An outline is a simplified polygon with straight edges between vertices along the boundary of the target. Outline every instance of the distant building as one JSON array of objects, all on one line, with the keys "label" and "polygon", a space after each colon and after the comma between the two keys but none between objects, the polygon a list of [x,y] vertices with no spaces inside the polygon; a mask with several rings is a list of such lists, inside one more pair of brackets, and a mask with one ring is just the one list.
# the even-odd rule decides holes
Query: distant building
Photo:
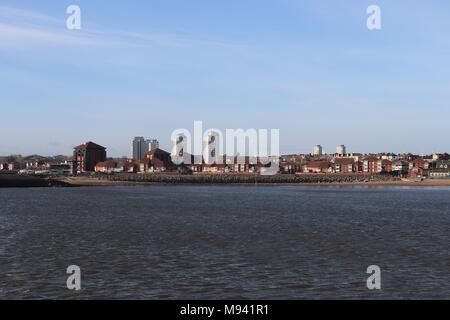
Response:
[{"label": "distant building", "polygon": [[73,161],[73,169],[74,173],[91,172],[95,172],[95,166],[100,162],[106,161],[106,148],[92,142],[88,142],[74,148]]},{"label": "distant building", "polygon": [[143,137],[136,137],[133,139],[132,146],[132,156],[133,160],[137,161],[144,160],[147,152],[157,149],[160,147],[159,142],[157,139],[146,139]]},{"label": "distant building", "polygon": [[336,155],[339,156],[343,157],[347,154],[345,145],[338,145],[336,148]]},{"label": "distant building", "polygon": [[444,153],[442,154],[433,154],[432,159],[432,160],[436,161],[441,160],[450,160],[450,155],[448,153]]},{"label": "distant building", "polygon": [[135,137],[132,143],[132,146],[133,160],[138,161],[145,159],[145,155],[149,150],[149,145],[148,141],[143,138],[145,137]]},{"label": "distant building", "polygon": [[387,154],[383,154],[381,157],[382,160],[386,160],[393,161],[395,159],[396,155],[391,153]]},{"label": "distant building", "polygon": [[165,151],[158,148],[147,152],[146,157],[146,164],[143,166],[146,167],[146,171],[154,172],[154,171],[158,172],[162,172],[174,169],[174,165],[171,159],[171,157],[170,153]]},{"label": "distant building", "polygon": [[319,156],[323,155],[323,149],[321,145],[316,145],[313,147],[313,151],[312,155],[315,156]]},{"label": "distant building", "polygon": [[156,139],[150,139],[146,140],[146,141],[148,145],[148,151],[150,151],[160,148],[160,145],[158,140]]}]

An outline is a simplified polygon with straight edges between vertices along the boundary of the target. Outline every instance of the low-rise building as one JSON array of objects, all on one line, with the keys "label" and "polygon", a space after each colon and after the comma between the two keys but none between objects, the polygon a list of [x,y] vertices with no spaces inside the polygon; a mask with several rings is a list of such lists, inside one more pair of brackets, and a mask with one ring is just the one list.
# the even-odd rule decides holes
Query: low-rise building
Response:
[{"label": "low-rise building", "polygon": [[432,178],[450,178],[450,172],[446,172],[444,171],[440,172],[436,171],[433,171],[429,173],[429,177]]},{"label": "low-rise building", "polygon": [[64,175],[68,175],[72,174],[73,170],[72,165],[70,164],[51,164],[49,167],[49,172],[52,174]]},{"label": "low-rise building", "polygon": [[393,162],[389,160],[385,159],[381,161],[382,167],[382,173],[389,174],[393,172]]},{"label": "low-rise building", "polygon": [[393,164],[392,171],[397,174],[402,175],[406,175],[409,173],[410,167],[410,163],[407,161],[401,160],[397,160],[399,161],[394,161]]},{"label": "low-rise building", "polygon": [[446,160],[437,160],[439,161],[434,161],[432,164],[432,169],[435,170],[440,170],[445,171],[449,169],[450,169],[450,161]]},{"label": "low-rise building", "polygon": [[158,148],[156,148],[146,153],[146,159],[147,163],[143,165],[147,168],[147,172],[162,172],[174,170],[177,168],[172,161],[170,153]]},{"label": "low-rise building", "polygon": [[105,173],[112,174],[110,173],[115,173],[124,172],[124,166],[118,162],[113,160],[110,160],[106,161],[100,162],[95,165],[95,172]]},{"label": "low-rise building", "polygon": [[330,165],[328,161],[326,160],[318,160],[320,161],[316,161],[310,162],[308,163],[303,166],[303,173],[329,173],[330,171]]},{"label": "low-rise building", "polygon": [[352,158],[336,158],[335,157],[333,166],[335,174],[336,173],[355,173],[357,170],[357,166],[355,160]]}]

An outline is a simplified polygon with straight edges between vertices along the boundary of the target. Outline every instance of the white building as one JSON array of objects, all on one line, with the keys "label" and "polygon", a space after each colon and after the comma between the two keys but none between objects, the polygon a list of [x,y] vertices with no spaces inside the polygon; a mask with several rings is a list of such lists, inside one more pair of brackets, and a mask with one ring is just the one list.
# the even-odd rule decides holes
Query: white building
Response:
[{"label": "white building", "polygon": [[149,139],[147,140],[148,146],[148,151],[151,151],[159,148],[160,144],[159,146],[159,141],[156,139]]},{"label": "white building", "polygon": [[336,148],[336,155],[341,156],[345,156],[347,154],[345,145],[338,145]]},{"label": "white building", "polygon": [[323,155],[323,149],[321,145],[316,145],[313,147],[313,151],[312,155],[315,156],[319,156]]},{"label": "white building", "polygon": [[429,174],[431,178],[446,178],[450,177],[450,172],[430,172],[430,174]]}]

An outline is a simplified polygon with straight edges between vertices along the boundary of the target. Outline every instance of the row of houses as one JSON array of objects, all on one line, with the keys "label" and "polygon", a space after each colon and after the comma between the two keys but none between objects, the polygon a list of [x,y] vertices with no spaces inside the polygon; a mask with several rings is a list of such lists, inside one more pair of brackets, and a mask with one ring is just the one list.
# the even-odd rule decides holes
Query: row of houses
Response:
[{"label": "row of houses", "polygon": [[444,160],[423,159],[419,157],[409,160],[403,159],[389,160],[382,156],[367,156],[363,157],[339,157],[325,158],[314,160],[309,160],[297,161],[291,159],[282,163],[280,172],[303,174],[355,174],[374,175],[379,174],[422,177],[425,176],[435,177],[450,176],[450,160]]},{"label": "row of houses", "polygon": [[188,161],[176,164],[172,160],[171,154],[159,148],[150,151],[145,154],[145,159],[138,161],[127,159],[120,159],[103,161],[96,164],[94,168],[94,172],[105,173],[117,173],[121,172],[136,173],[174,172],[181,173],[207,173],[211,174],[216,173],[259,173],[271,164],[264,165],[259,161],[251,161],[250,157],[240,157],[227,158],[225,155],[222,163],[205,164],[203,160],[202,163],[195,163],[193,155],[187,155]]},{"label": "row of houses", "polygon": [[[105,147],[89,141],[74,148],[73,158],[60,156],[48,158],[37,156],[31,156],[23,158],[19,156],[0,159],[0,170],[18,171],[23,173],[48,174],[75,174],[87,172],[96,172],[109,174],[122,172],[137,173],[169,172],[188,173],[239,173],[258,174],[270,167],[272,163],[264,164],[258,159],[247,157],[231,157],[223,156],[222,162],[209,164],[202,160],[198,161],[194,156],[184,153],[173,159],[170,153],[158,148],[153,149],[145,154],[144,158],[140,160],[123,159],[108,159]],[[384,174],[404,176],[415,176],[446,177],[450,176],[450,156],[446,154],[438,154],[427,157],[422,157],[409,154],[405,155],[385,154],[371,155],[348,154],[331,156],[297,155],[282,156],[277,164],[280,173],[301,174],[362,174],[367,175]],[[189,161],[175,161],[176,158],[191,160]]]},{"label": "row of houses", "polygon": [[20,156],[15,156],[5,157],[0,160],[0,171],[9,171],[22,173],[27,174],[68,174],[72,173],[72,160],[68,157],[63,156],[49,157],[44,157],[36,155],[24,157]]}]

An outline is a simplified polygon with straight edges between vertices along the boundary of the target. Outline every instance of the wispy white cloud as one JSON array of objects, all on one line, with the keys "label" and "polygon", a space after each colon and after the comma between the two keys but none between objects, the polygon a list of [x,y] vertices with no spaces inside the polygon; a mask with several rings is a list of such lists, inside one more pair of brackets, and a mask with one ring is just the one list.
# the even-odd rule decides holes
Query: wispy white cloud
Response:
[{"label": "wispy white cloud", "polygon": [[45,45],[49,44],[70,45],[92,45],[97,42],[91,37],[81,37],[74,34],[60,32],[44,29],[17,26],[4,24],[0,24],[0,47],[11,47],[16,48],[20,46],[41,44]]},{"label": "wispy white cloud", "polygon": [[147,47],[149,48],[157,46],[181,48],[184,47],[203,46],[207,46],[227,48],[233,48],[244,47],[244,45],[228,41],[200,39],[191,36],[185,35],[147,31],[120,31],[109,29],[99,26],[83,26],[82,30],[68,31],[65,26],[65,20],[49,16],[38,12],[11,7],[0,6],[0,47],[18,49],[29,46],[44,45],[48,44],[66,46],[109,46],[132,47]]},{"label": "wispy white cloud", "polygon": [[23,23],[29,22],[50,24],[48,23],[58,24],[64,21],[59,19],[46,15],[33,11],[12,7],[0,5],[0,17],[1,21],[5,21],[16,22],[20,21]]}]

